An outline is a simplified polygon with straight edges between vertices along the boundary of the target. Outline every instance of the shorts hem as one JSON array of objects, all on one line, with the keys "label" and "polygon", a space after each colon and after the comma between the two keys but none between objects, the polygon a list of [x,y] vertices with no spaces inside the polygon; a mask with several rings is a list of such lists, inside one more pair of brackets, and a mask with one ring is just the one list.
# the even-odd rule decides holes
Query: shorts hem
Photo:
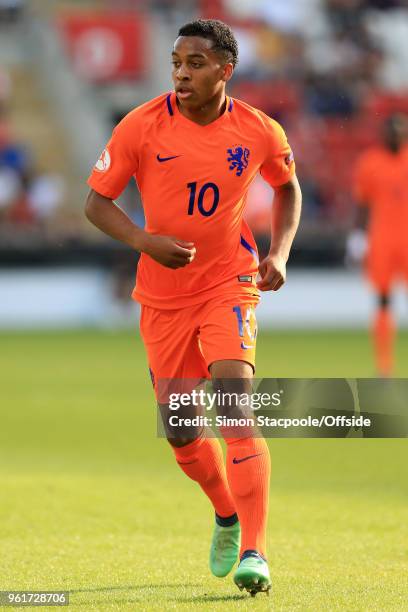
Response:
[{"label": "shorts hem", "polygon": [[229,361],[240,361],[248,364],[252,367],[253,371],[253,374],[255,374],[256,368],[255,364],[255,360],[251,361],[253,360],[246,359],[241,356],[240,357],[234,356],[226,356],[218,357],[218,356],[215,358],[210,360],[206,363],[208,371],[209,373],[210,371],[210,366],[214,363],[220,361],[228,360]]}]

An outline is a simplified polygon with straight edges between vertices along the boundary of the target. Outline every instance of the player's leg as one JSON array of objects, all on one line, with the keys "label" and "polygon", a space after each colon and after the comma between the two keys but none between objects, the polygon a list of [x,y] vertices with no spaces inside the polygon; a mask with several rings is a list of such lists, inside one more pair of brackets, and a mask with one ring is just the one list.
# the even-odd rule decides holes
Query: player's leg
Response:
[{"label": "player's leg", "polygon": [[390,301],[391,289],[398,271],[399,263],[393,244],[379,239],[370,244],[369,252],[366,262],[366,272],[376,294],[377,303],[372,323],[371,330],[376,371],[379,376],[388,377],[392,375],[394,364],[394,350],[395,326]]},{"label": "player's leg", "polygon": [[391,289],[396,273],[396,266],[399,262],[395,260],[393,245],[389,244],[376,243],[371,245],[367,262],[367,271],[369,279],[376,293],[377,302],[371,328],[376,370],[378,375],[387,377],[392,375],[394,364],[394,350],[395,326],[390,301]]},{"label": "player's leg", "polygon": [[198,483],[211,502],[215,512],[215,521],[210,552],[209,566],[213,574],[218,577],[224,577],[229,574],[238,559],[241,530],[234,500],[229,488],[222,449],[218,439],[208,435],[203,428],[194,441],[182,440],[173,438],[169,438],[177,463],[187,476]]},{"label": "player's leg", "polygon": [[[208,370],[198,346],[197,335],[193,316],[189,322],[186,311],[162,311],[143,306],[140,325],[142,337],[145,345],[156,396],[158,400],[167,437],[179,466],[188,477],[198,483],[213,505],[216,517],[216,530],[220,534],[234,532],[232,547],[226,541],[226,554],[214,564],[213,570],[216,575],[226,575],[235,563],[239,538],[239,528],[233,499],[229,490],[221,445],[218,439],[206,436],[203,427],[182,428],[175,430],[168,427],[170,413],[174,415],[164,397],[169,391],[174,392],[186,391],[189,385],[191,390],[200,379],[208,377]],[[178,415],[192,417],[200,414],[200,406],[189,406]],[[229,529],[235,524],[235,529]]]},{"label": "player's leg", "polygon": [[[226,461],[228,482],[236,507],[241,526],[240,564],[234,577],[235,582],[241,588],[245,588],[253,594],[259,591],[268,590],[270,586],[270,577],[266,559],[266,535],[269,500],[269,489],[271,466],[269,450],[265,440],[257,429],[244,427],[241,435],[235,430],[232,438],[230,429],[227,427],[222,429],[227,447],[227,457]],[[248,363],[237,360],[223,360],[212,363],[210,369],[215,389],[228,393],[237,393],[238,396],[251,391],[250,380],[253,375],[253,367]],[[241,415],[239,405],[227,413],[243,419],[247,413],[244,409]]]},{"label": "player's leg", "polygon": [[[237,584],[247,588],[251,592],[268,589],[270,585],[269,571],[266,562],[266,529],[268,512],[270,469],[270,458],[268,446],[259,431],[246,428],[239,433],[227,429],[222,430],[227,446],[227,473],[230,489],[234,500],[241,525],[242,537],[240,553],[241,562],[234,578]],[[254,369],[256,337],[257,330],[253,305],[243,303],[241,299],[234,300],[224,299],[208,308],[204,314],[200,332],[200,340],[203,353],[210,370],[214,385],[216,390],[241,393],[250,392]],[[233,416],[239,416],[240,406],[235,406]]]},{"label": "player's leg", "polygon": [[390,296],[388,292],[382,292],[377,295],[377,307],[373,323],[373,339],[375,356],[375,360],[377,373],[381,376],[387,377],[391,376],[394,368],[395,325],[390,302]]}]

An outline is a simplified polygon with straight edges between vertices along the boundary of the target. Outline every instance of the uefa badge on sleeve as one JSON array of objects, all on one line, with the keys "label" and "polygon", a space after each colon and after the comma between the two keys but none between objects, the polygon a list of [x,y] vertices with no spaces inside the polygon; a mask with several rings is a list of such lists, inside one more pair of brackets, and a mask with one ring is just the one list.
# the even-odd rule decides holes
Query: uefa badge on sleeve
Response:
[{"label": "uefa badge on sleeve", "polygon": [[95,165],[95,170],[99,171],[100,172],[104,172],[108,170],[111,164],[111,158],[108,150],[104,148],[104,150],[101,154]]}]

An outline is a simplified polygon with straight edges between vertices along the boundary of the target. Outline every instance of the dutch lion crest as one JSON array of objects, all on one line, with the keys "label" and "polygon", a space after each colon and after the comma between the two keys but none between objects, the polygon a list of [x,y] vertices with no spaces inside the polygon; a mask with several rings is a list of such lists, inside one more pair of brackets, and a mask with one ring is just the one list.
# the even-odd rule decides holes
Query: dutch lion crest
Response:
[{"label": "dutch lion crest", "polygon": [[226,161],[230,162],[229,170],[232,170],[236,169],[236,176],[241,176],[243,172],[248,166],[248,160],[250,153],[249,149],[241,146],[236,146],[235,148],[231,148],[227,149],[228,156]]}]

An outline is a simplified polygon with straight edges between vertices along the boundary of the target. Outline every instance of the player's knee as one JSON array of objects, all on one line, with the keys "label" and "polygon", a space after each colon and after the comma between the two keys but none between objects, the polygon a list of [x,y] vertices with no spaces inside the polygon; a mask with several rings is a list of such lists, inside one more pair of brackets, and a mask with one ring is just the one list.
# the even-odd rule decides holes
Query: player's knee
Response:
[{"label": "player's knee", "polygon": [[378,306],[381,308],[388,308],[390,304],[390,297],[388,293],[383,293],[385,294],[379,294],[378,299]]},{"label": "player's knee", "polygon": [[[249,363],[235,361],[236,370],[232,373],[226,369],[226,370],[211,371],[212,377],[212,383],[217,399],[217,413],[221,416],[235,418],[245,418],[250,416],[250,412],[248,399],[251,395],[252,391],[252,368]],[[213,375],[218,373],[218,377]],[[240,366],[243,369],[239,370]]]}]

